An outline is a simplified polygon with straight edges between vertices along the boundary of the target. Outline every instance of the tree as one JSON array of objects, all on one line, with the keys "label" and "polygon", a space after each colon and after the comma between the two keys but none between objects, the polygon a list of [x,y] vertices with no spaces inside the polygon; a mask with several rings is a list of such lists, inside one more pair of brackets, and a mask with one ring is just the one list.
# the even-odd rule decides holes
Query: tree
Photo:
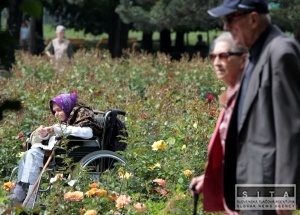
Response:
[{"label": "tree", "polygon": [[176,40],[176,44],[175,46],[178,51],[184,50],[183,46],[183,38],[185,32],[200,30],[206,30],[220,27],[219,21],[210,17],[207,13],[207,9],[220,2],[219,1],[195,0],[146,0],[148,1],[137,0],[133,1],[129,0],[121,0],[119,6],[115,9],[125,23],[132,23],[136,30],[140,30],[146,33],[157,31],[161,32],[164,39],[160,41],[162,45],[162,51],[166,50],[165,45],[169,47],[169,39],[166,35],[166,30],[177,32]]},{"label": "tree", "polygon": [[287,31],[294,33],[295,39],[297,39],[299,43],[300,41],[300,16],[299,12],[300,8],[300,0],[276,0],[278,1],[273,1],[269,3],[270,6],[270,4],[274,7],[271,7],[271,12],[272,22],[279,26],[282,30]]},{"label": "tree", "polygon": [[84,33],[90,33],[94,35],[99,35],[103,33],[109,33],[109,42],[108,46],[112,57],[117,57],[121,56],[122,49],[127,47],[128,32],[130,26],[122,22],[118,14],[114,12],[116,7],[119,3],[119,0],[73,0],[72,2],[68,0],[45,0],[45,7],[49,10],[50,14],[56,17],[58,23],[65,25],[67,27],[73,28],[76,30],[84,30]]},{"label": "tree", "polygon": [[5,8],[7,8],[8,13],[7,24],[6,30],[1,30],[0,35],[0,39],[1,61],[1,65],[2,69],[4,69],[9,70],[14,62],[15,62],[14,51],[16,47],[17,49],[19,39],[19,35],[22,18],[22,13],[19,9],[20,3],[21,5],[21,0],[12,0],[10,1],[1,1],[1,11]]},{"label": "tree", "polygon": [[[9,70],[15,61],[15,49],[18,49],[19,45],[19,39],[21,23],[23,18],[24,13],[30,17],[36,18],[41,20],[41,14],[42,8],[41,4],[39,0],[12,0],[6,1],[2,0],[0,3],[0,11],[2,12],[5,7],[8,12],[8,16],[6,25],[7,25],[5,30],[0,29],[0,69]],[[41,39],[43,36],[41,33]]]}]

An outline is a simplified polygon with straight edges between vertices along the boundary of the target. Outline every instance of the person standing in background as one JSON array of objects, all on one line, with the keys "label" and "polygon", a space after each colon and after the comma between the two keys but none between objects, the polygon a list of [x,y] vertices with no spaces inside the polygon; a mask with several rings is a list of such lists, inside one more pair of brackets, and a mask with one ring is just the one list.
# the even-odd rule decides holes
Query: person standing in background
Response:
[{"label": "person standing in background", "polygon": [[20,32],[20,45],[23,50],[28,50],[29,39],[30,31],[30,30],[26,22],[27,21],[23,21],[21,25]]},{"label": "person standing in background", "polygon": [[200,52],[200,54],[202,58],[206,58],[208,55],[209,49],[207,43],[203,41],[203,37],[200,33],[197,37],[198,40],[196,44],[195,45],[195,46],[198,52],[199,50]]},{"label": "person standing in background", "polygon": [[68,62],[66,63],[72,64],[73,60],[73,57],[74,53],[73,48],[69,40],[65,38],[65,27],[61,25],[58,25],[56,28],[56,38],[50,41],[50,43],[46,46],[45,51],[46,54],[51,60],[56,62],[57,63]]}]

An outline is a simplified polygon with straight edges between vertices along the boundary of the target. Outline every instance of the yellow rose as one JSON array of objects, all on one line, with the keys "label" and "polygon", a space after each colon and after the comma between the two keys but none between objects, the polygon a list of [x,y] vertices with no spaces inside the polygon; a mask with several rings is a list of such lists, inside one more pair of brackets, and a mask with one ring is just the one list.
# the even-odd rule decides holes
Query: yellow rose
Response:
[{"label": "yellow rose", "polygon": [[151,170],[152,170],[156,168],[161,168],[161,164],[159,163],[154,164],[156,165],[152,165],[147,168]]},{"label": "yellow rose", "polygon": [[123,172],[120,172],[118,173],[121,179],[130,179],[128,178],[132,177],[132,173],[125,172],[127,173],[123,174]]},{"label": "yellow rose", "polygon": [[154,142],[152,146],[152,150],[156,151],[159,150],[165,150],[166,148],[166,144],[164,140],[161,140]]},{"label": "yellow rose", "polygon": [[183,171],[186,176],[191,176],[192,174],[193,173],[189,170],[185,170]]}]

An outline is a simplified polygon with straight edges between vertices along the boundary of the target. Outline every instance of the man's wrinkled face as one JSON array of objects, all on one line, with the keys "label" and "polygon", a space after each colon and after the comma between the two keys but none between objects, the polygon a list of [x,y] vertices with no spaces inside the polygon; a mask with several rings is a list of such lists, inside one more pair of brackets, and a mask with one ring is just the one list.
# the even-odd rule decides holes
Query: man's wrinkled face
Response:
[{"label": "man's wrinkled face", "polygon": [[228,31],[231,33],[236,44],[241,45],[245,47],[250,48],[249,45],[249,41],[251,41],[252,33],[251,28],[251,12],[246,12],[238,11],[223,17],[224,26],[224,30]]}]

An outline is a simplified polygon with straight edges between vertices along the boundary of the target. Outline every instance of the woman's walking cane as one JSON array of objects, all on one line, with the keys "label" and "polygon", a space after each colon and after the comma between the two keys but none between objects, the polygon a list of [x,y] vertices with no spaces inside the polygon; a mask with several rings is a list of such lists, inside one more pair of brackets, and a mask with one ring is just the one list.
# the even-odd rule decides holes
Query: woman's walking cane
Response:
[{"label": "woman's walking cane", "polygon": [[194,194],[194,204],[193,215],[197,215],[197,203],[198,205],[199,194]]},{"label": "woman's walking cane", "polygon": [[23,207],[27,207],[25,206],[27,205],[29,200],[35,191],[37,189],[41,179],[41,177],[43,173],[48,167],[50,163],[52,158],[53,158],[54,154],[54,150],[53,149],[47,161],[39,175],[35,183],[31,192],[31,193],[28,194],[30,195],[27,195],[23,203]]},{"label": "woman's walking cane", "polygon": [[[197,207],[198,203],[199,195],[198,193],[194,193],[194,202],[193,211],[193,215],[197,215]],[[195,186],[191,186],[189,187],[190,189],[191,190],[195,192]]]}]

